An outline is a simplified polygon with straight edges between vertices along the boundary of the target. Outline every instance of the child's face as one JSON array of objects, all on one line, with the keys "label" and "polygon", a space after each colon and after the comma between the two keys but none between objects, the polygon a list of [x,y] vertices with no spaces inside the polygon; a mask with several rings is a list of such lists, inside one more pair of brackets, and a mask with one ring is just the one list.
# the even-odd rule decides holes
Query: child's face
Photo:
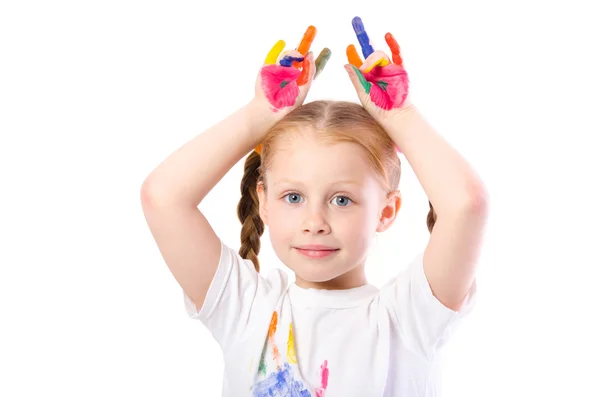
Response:
[{"label": "child's face", "polygon": [[[268,228],[274,250],[282,262],[296,273],[296,283],[302,287],[327,288],[327,284],[341,286],[338,282],[324,283],[343,275],[344,284],[354,285],[364,283],[364,265],[367,253],[376,231],[383,231],[393,222],[400,203],[397,194],[388,199],[362,149],[356,144],[344,142],[327,146],[317,143],[310,134],[297,138],[283,150],[276,152],[271,168],[267,174],[267,193],[260,188],[261,216]],[[332,254],[321,258],[306,257],[296,248],[311,244],[319,244],[339,249]]]}]

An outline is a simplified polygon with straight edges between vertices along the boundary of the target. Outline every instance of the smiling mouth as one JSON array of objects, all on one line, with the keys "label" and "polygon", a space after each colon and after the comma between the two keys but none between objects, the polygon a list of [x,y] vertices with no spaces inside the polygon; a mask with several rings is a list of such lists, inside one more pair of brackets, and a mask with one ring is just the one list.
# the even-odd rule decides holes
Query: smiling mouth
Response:
[{"label": "smiling mouth", "polygon": [[295,248],[300,254],[310,258],[320,258],[327,257],[339,251],[339,249],[322,249],[318,250],[314,249],[307,249]]}]

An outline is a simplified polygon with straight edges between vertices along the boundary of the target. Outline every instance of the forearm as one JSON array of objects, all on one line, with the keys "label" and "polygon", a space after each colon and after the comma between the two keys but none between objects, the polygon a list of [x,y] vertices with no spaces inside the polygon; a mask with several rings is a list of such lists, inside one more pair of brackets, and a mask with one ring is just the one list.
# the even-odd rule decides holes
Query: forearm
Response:
[{"label": "forearm", "polygon": [[217,124],[211,127],[182,146],[166,158],[145,180],[142,189],[144,195],[154,203],[161,204],[176,204],[197,206],[212,189],[238,161],[250,152],[254,147],[260,143],[267,129],[271,125],[272,117],[254,109],[251,103],[235,111],[235,112]]},{"label": "forearm", "polygon": [[449,213],[468,208],[485,205],[487,198],[487,193],[484,185],[476,173],[462,156],[440,135],[432,127],[415,107],[408,111],[392,117],[386,121],[384,127],[393,140],[400,148],[410,164],[437,214]]}]

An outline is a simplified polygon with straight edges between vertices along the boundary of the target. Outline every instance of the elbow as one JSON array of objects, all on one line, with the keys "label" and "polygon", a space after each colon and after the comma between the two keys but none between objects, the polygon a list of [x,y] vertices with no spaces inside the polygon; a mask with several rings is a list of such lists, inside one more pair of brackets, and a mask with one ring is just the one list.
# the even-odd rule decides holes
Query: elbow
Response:
[{"label": "elbow", "polygon": [[488,209],[489,203],[489,195],[487,190],[484,185],[477,185],[477,186],[470,188],[467,195],[467,199],[465,201],[465,205],[466,209],[470,212],[486,213]]},{"label": "elbow", "polygon": [[145,180],[142,185],[140,189],[140,199],[142,206],[156,205],[158,201],[157,196],[154,191],[154,186],[148,181],[150,180]]}]

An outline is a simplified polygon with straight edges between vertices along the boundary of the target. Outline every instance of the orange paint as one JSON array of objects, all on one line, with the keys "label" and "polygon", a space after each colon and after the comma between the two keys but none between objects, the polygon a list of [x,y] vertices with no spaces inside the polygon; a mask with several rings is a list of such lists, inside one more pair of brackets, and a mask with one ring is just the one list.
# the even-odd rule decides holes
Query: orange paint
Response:
[{"label": "orange paint", "polygon": [[271,338],[273,337],[276,331],[277,326],[278,316],[276,311],[274,311],[272,317],[268,332],[268,337]]},{"label": "orange paint", "polygon": [[305,85],[308,81],[310,74],[310,68],[311,70],[309,58],[307,55],[302,63],[302,70],[300,75],[297,80],[297,86],[301,86]]},{"label": "orange paint", "polygon": [[355,46],[352,44],[347,47],[346,52],[346,53],[349,63],[359,68],[361,67],[363,63],[357,51]]},{"label": "orange paint", "polygon": [[[307,55],[314,40],[317,32],[315,27],[311,25],[307,28],[301,41],[297,49],[303,56]],[[293,66],[298,69],[303,64],[300,62],[293,62]]]}]

